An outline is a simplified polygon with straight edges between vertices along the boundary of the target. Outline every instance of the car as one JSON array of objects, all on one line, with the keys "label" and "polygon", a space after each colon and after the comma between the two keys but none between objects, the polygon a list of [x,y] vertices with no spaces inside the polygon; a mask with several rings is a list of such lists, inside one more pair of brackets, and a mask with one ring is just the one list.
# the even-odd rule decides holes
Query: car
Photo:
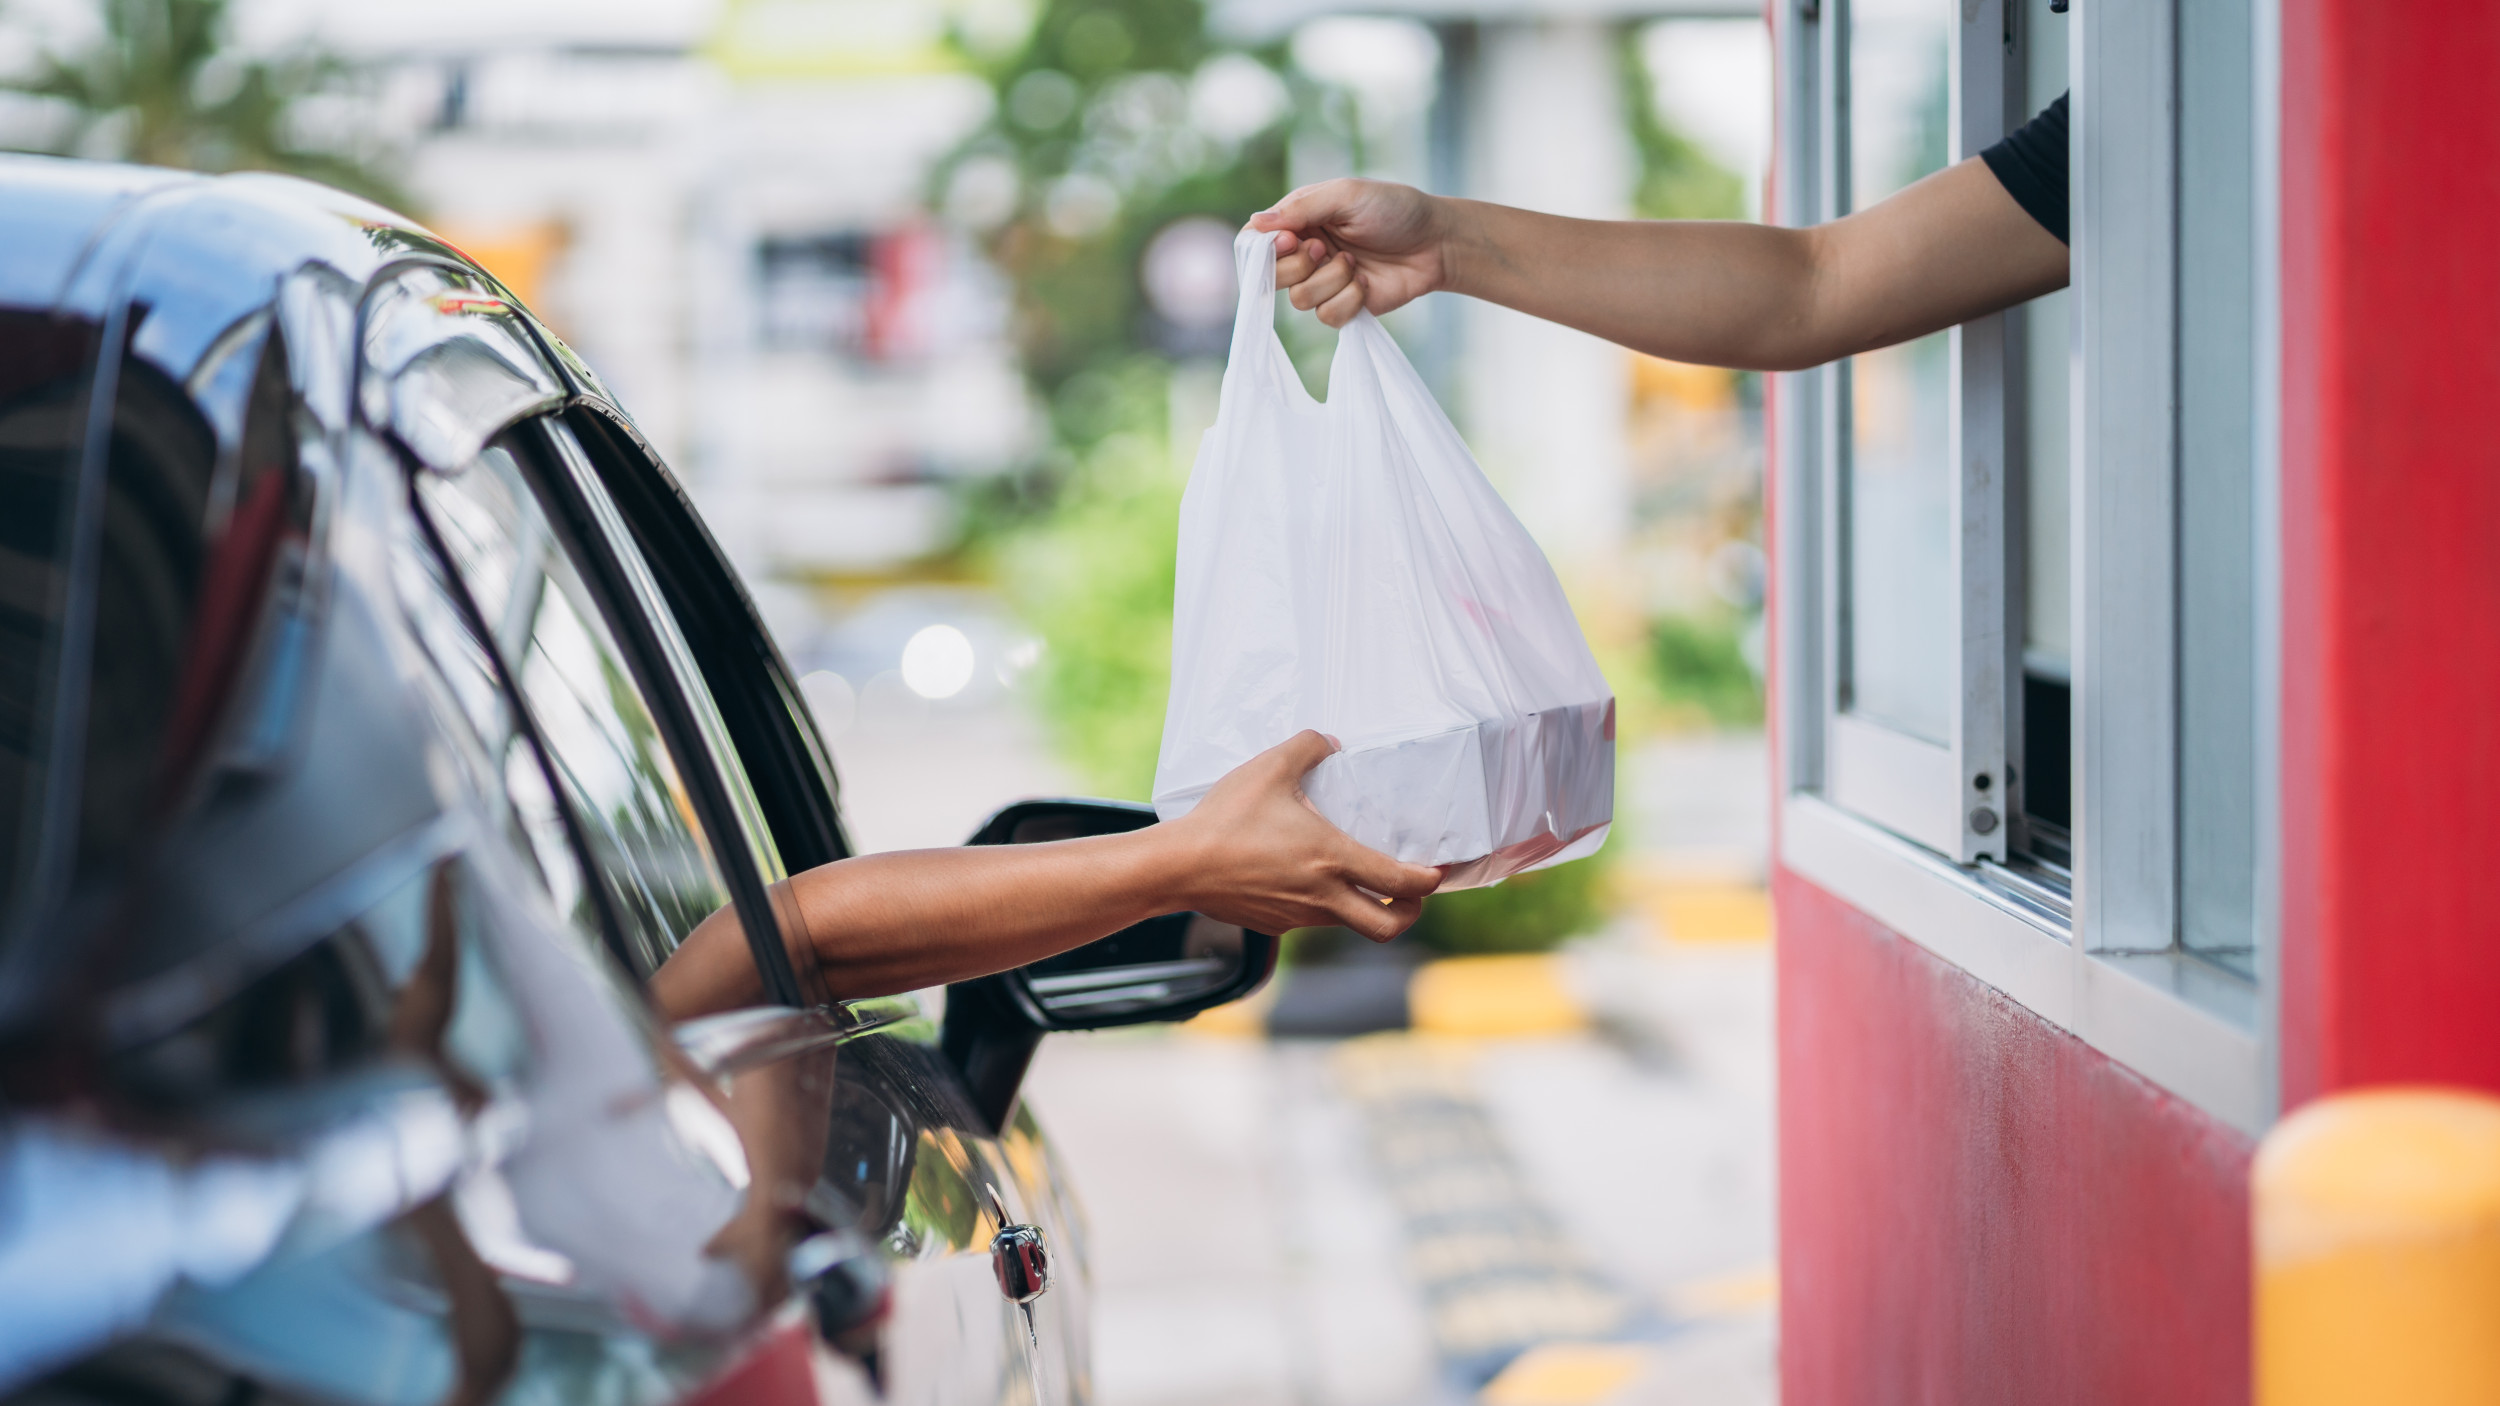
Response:
[{"label": "car", "polygon": [[[0,1397],[40,1403],[884,1401],[1072,1406],[1090,1399],[1083,1221],[1019,1084],[1044,1032],[1177,1019],[1252,991],[1274,966],[1275,939],[1194,914],[1170,914],[1029,968],[961,981],[938,998],[846,998],[814,971],[774,882],[849,854],[832,763],[779,651],[678,483],[593,371],[485,270],[414,223],[334,190],[268,174],[214,176],[25,156],[0,161]],[[645,986],[694,923],[725,909],[743,931],[767,1004],[666,1021]],[[1052,799],[1003,810],[971,842],[1019,844],[1153,824],[1140,806]]]}]

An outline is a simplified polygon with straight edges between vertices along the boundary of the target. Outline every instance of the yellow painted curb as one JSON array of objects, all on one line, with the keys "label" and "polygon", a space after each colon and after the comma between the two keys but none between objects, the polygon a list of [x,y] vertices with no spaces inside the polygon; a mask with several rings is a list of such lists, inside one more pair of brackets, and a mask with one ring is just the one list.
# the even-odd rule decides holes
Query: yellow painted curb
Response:
[{"label": "yellow painted curb", "polygon": [[1633,1344],[1549,1343],[1534,1347],[1517,1357],[1482,1389],[1479,1400],[1486,1406],[1593,1406],[1620,1391],[1636,1376],[1649,1359],[1648,1349]]},{"label": "yellow painted curb", "polygon": [[1666,1295],[1669,1308],[1679,1318],[1697,1319],[1732,1317],[1773,1307],[1777,1301],[1777,1279],[1775,1267],[1765,1263],[1754,1268],[1711,1278],[1684,1282],[1671,1288]]},{"label": "yellow painted curb", "polygon": [[1648,915],[1668,940],[1686,943],[1757,943],[1769,940],[1773,924],[1768,892],[1758,885],[1734,884],[1675,883],[1658,885],[1652,892],[1645,907]]},{"label": "yellow painted curb", "polygon": [[2285,1119],[2263,1139],[2251,1172],[2255,1267],[2255,1397],[2260,1406],[2325,1406],[2385,1402],[2438,1406],[2500,1402],[2500,1098],[2463,1089],[2391,1088],[2331,1096]]},{"label": "yellow painted curb", "polygon": [[1586,1028],[1586,1014],[1564,984],[1560,960],[1548,953],[1444,958],[1419,967],[1408,983],[1410,1028],[1422,1034],[1475,1037],[1528,1036],[1566,1033]]}]

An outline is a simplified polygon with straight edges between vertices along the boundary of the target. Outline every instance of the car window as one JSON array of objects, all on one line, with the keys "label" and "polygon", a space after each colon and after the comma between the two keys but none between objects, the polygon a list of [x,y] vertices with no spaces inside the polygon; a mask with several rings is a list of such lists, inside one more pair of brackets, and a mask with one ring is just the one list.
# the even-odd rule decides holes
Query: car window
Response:
[{"label": "car window", "polygon": [[44,835],[43,804],[52,762],[48,739],[55,713],[70,550],[81,413],[96,350],[93,324],[51,318],[46,310],[0,307],[0,342],[11,350],[0,362],[0,502],[8,506],[0,514],[0,919],[9,918],[34,882]]},{"label": "car window", "polygon": [[[418,685],[440,693],[431,714],[445,725],[448,754],[466,771],[469,792],[493,808],[559,912],[576,932],[593,945],[609,946],[609,935],[570,840],[540,757],[520,731],[488,649],[465,617],[441,562],[410,520],[403,519],[391,551],[395,592],[406,621],[432,667]],[[613,953],[628,970],[634,965],[627,951]]]},{"label": "car window", "polygon": [[[227,714],[275,651],[265,619],[302,552],[312,499],[295,462],[286,350],[267,313],[254,310],[200,347],[138,332],[101,379],[92,374],[93,329],[50,326],[4,309],[0,313],[0,478],[0,676],[0,901],[41,904],[58,898],[63,885],[104,882],[191,791],[206,766],[241,755],[246,732]],[[112,401],[101,445],[81,445],[89,381]]]},{"label": "car window", "polygon": [[[538,503],[507,435],[458,472],[419,474],[419,494],[521,693],[620,922],[628,966],[646,979],[698,922],[731,901],[715,851],[700,822],[677,764],[664,744],[652,705],[574,563]],[[515,805],[526,813],[530,798],[516,793]]]}]

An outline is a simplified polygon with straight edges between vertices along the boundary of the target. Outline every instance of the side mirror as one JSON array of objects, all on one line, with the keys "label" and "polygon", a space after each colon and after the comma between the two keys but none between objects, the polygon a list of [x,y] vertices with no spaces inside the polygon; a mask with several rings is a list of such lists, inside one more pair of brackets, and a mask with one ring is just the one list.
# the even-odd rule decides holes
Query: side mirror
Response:
[{"label": "side mirror", "polygon": [[[1278,939],[1196,913],[1175,913],[1152,918],[1089,944],[1016,970],[949,986],[942,1047],[964,1076],[979,1113],[994,1129],[1003,1127],[1041,1034],[1178,1020],[1257,991],[1274,972]],[[970,840],[975,845],[1034,843],[1130,832],[1157,823],[1152,808],[1131,803],[1087,800],[1044,800],[1018,803],[995,814]]]},{"label": "side mirror", "polygon": [[[1043,1031],[1085,1030],[1180,1019],[1251,994],[1271,976],[1279,947],[1276,938],[1185,911],[1156,917],[1065,953],[992,978],[1027,1019]],[[975,845],[1035,843],[1135,831],[1157,822],[1152,808],[1130,803],[1082,800],[1020,802],[997,813],[970,841]]]}]

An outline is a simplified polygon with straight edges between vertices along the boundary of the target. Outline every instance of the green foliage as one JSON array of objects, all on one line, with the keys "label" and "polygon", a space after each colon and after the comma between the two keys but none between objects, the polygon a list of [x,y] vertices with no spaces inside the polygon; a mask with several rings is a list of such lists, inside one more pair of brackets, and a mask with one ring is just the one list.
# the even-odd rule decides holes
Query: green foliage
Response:
[{"label": "green foliage", "polygon": [[55,151],[206,171],[265,170],[304,176],[405,210],[406,194],[382,171],[379,156],[301,141],[293,119],[302,100],[340,91],[354,76],[341,60],[311,51],[271,59],[243,58],[229,49],[228,0],[96,0],[102,33],[90,46],[72,53],[42,53],[26,71],[0,80],[0,89],[57,101],[67,115]]},{"label": "green foliage", "polygon": [[1172,608],[1182,478],[1172,467],[1163,425],[1167,373],[1153,359],[1137,357],[1072,378],[1054,399],[1054,419],[1072,466],[1052,511],[1008,532],[999,547],[1018,608],[1044,635],[1045,649],[1034,674],[1041,703],[1062,753],[1104,795],[1145,800],[1151,787],[1168,691]]},{"label": "green foliage", "polygon": [[1734,615],[1666,616],[1651,623],[1649,640],[1652,675],[1662,699],[1670,709],[1696,711],[1711,724],[1721,726],[1759,726],[1763,716],[1762,683],[1743,656],[1740,622]]},{"label": "green foliage", "polygon": [[1607,856],[1603,850],[1597,855],[1543,870],[1516,875],[1492,887],[1436,895],[1428,899],[1410,935],[1424,946],[1444,956],[1548,951],[1567,938],[1594,929],[1605,917],[1600,890]]},{"label": "green foliage", "polygon": [[1638,216],[1650,219],[1739,219],[1746,209],[1742,177],[1720,165],[1663,120],[1652,99],[1649,79],[1634,37],[1627,32],[1619,48],[1627,123],[1640,165],[1633,205]]},{"label": "green foliage", "polygon": [[[988,238],[989,253],[1012,278],[1018,298],[1018,335],[1029,376],[1047,392],[1086,369],[1116,360],[1136,347],[1145,311],[1136,271],[1146,241],[1175,219],[1203,214],[1235,227],[1285,193],[1286,114],[1260,132],[1228,144],[1199,131],[1190,118],[1188,83],[1198,67],[1220,50],[1205,32],[1202,0],[1046,0],[1023,49],[985,67],[998,95],[997,116],[938,169],[936,189],[943,192],[968,162],[1005,160],[1016,175],[1016,207]],[[1087,202],[1116,201],[1116,208],[1089,218],[1066,217]]]}]

